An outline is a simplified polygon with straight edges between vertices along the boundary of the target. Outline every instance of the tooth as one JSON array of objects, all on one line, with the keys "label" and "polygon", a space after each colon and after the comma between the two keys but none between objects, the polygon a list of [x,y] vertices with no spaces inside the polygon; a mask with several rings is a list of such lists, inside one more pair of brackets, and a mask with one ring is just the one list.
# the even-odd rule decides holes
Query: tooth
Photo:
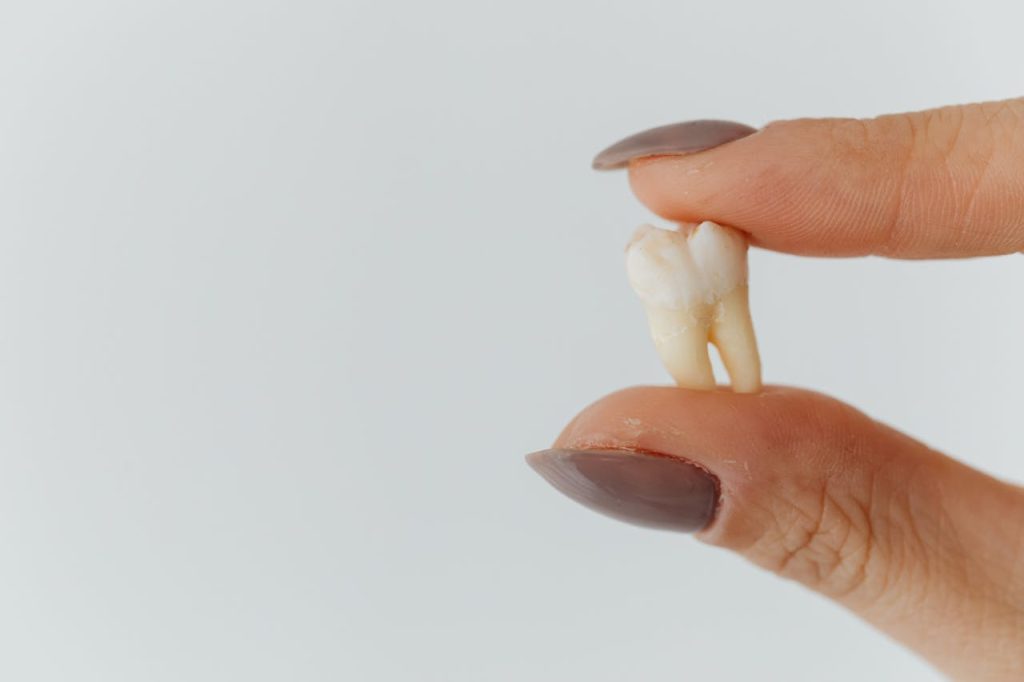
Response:
[{"label": "tooth", "polygon": [[646,225],[639,228],[627,248],[627,269],[631,285],[644,305],[653,339],[660,358],[678,385],[689,388],[711,390],[716,387],[708,353],[707,343],[713,343],[718,349],[736,392],[753,393],[761,389],[760,362],[749,307],[747,280],[747,242],[737,230],[706,221],[686,232],[661,229]]}]

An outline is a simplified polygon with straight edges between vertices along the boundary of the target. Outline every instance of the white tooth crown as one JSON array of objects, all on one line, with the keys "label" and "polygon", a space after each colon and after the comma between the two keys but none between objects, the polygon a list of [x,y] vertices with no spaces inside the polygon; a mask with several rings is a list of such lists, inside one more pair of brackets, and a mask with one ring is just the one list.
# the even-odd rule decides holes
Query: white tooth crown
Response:
[{"label": "white tooth crown", "polygon": [[761,389],[760,363],[749,310],[747,282],[747,243],[741,232],[706,221],[686,233],[644,225],[637,230],[627,248],[627,267],[630,283],[644,305],[654,341],[662,361],[680,386],[710,390],[716,387],[706,345],[710,342],[717,346],[736,392],[755,392]]},{"label": "white tooth crown", "polygon": [[627,249],[627,269],[632,287],[644,303],[675,310],[683,310],[696,303],[712,304],[736,287],[747,283],[747,242],[737,231],[706,221],[699,225],[688,235],[678,231],[661,229],[646,224],[637,229]]}]

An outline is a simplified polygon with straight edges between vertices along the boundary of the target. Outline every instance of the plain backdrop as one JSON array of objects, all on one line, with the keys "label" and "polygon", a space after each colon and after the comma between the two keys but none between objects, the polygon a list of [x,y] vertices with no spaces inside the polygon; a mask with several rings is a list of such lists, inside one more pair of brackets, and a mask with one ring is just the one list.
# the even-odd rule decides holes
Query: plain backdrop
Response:
[{"label": "plain backdrop", "polygon": [[[687,537],[634,529],[590,513],[559,496],[524,465],[522,454],[547,446],[576,411],[607,392],[633,384],[666,382],[623,272],[622,247],[633,227],[651,217],[631,197],[622,174],[594,175],[588,161],[600,148],[638,129],[688,118],[719,117],[760,125],[777,118],[826,115],[861,116],[1023,94],[1024,10],[1020,2],[534,0],[139,2],[0,1],[0,678],[7,680],[303,680],[390,681],[935,680],[927,665],[827,601]],[[1023,482],[1024,257],[938,263],[805,259],[754,251],[752,301],[768,380],[827,391],[986,471]]]}]

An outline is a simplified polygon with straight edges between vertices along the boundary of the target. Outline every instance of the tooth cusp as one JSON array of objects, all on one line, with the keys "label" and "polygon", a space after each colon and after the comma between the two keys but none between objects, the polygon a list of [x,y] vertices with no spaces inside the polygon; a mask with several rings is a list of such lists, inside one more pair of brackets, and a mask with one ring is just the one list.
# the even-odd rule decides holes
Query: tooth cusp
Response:
[{"label": "tooth cusp", "polygon": [[704,297],[705,287],[701,273],[695,265],[685,236],[678,232],[656,228],[648,225],[639,228],[627,248],[627,270],[632,288],[645,304],[655,305],[671,310],[684,310],[690,307],[696,300]]},{"label": "tooth cusp", "polygon": [[705,300],[710,303],[720,299],[739,286],[747,284],[748,275],[747,262],[747,243],[745,238],[735,230],[721,226],[709,221],[704,221],[692,232],[687,241],[694,261],[703,274],[704,280]]}]

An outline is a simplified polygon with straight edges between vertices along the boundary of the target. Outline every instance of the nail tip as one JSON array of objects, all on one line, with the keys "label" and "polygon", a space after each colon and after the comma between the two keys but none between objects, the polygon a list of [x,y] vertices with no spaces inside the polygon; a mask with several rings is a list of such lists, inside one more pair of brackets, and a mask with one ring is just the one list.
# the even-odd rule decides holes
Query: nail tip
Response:
[{"label": "nail tip", "polygon": [[561,490],[556,461],[561,450],[556,449],[546,449],[527,454],[524,458],[525,462],[533,471],[550,484],[557,489]]},{"label": "nail tip", "polygon": [[545,451],[538,451],[529,453],[524,456],[524,460],[528,466],[537,471],[538,467],[543,456]]},{"label": "nail tip", "polygon": [[591,165],[592,170],[599,171],[605,171],[618,170],[624,168],[628,165],[628,161],[609,162],[605,160],[605,152],[601,152],[592,160]]}]

